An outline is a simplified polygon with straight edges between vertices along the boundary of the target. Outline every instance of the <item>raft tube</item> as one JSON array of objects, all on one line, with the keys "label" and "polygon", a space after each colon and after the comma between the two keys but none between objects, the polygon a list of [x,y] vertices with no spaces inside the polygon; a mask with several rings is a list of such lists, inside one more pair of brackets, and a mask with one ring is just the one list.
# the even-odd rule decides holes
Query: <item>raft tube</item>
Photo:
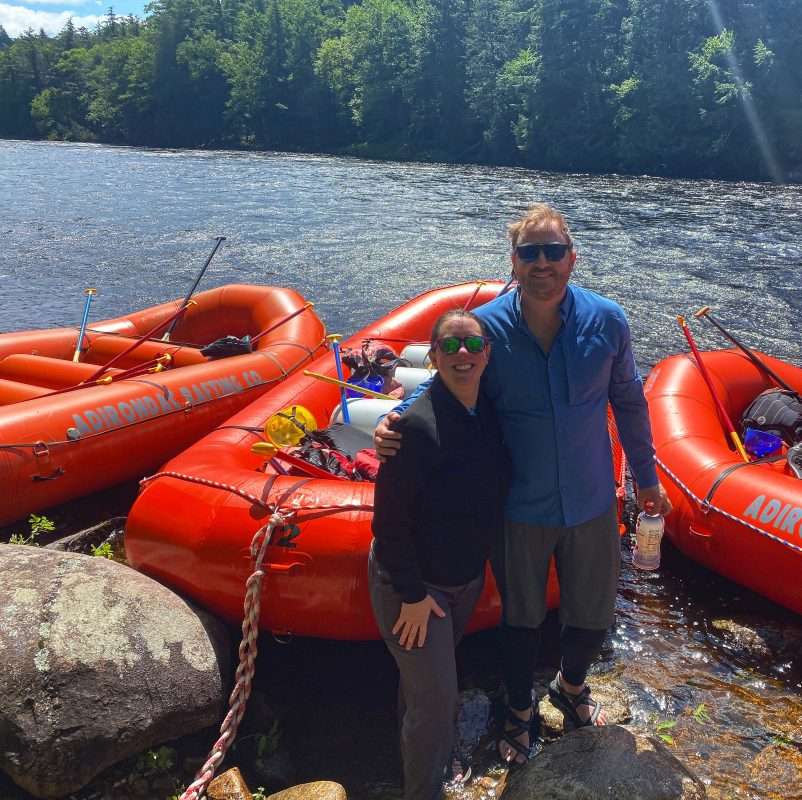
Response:
[{"label": "raft tube", "polygon": [[[666,520],[667,537],[685,556],[797,613],[802,615],[802,481],[794,476],[783,459],[773,463],[745,464],[728,440],[709,391],[693,358],[678,354],[658,363],[650,373],[645,387],[661,479],[675,508]],[[774,386],[767,377],[739,351],[727,350],[700,354],[729,417],[736,422],[759,393]],[[802,369],[764,354],[757,355],[796,391],[802,391]]]},{"label": "raft tube", "polygon": [[[151,471],[324,351],[325,328],[305,299],[291,289],[264,286],[230,285],[199,293],[173,329],[169,342],[150,338],[114,363],[101,377],[111,382],[94,382],[96,372],[161,323],[169,324],[181,301],[166,303],[93,325],[84,338],[80,361],[72,362],[79,332],[76,327],[0,334],[0,525]],[[201,355],[200,348],[226,335],[254,337],[277,323],[276,328],[257,340],[252,352],[214,359]],[[151,371],[162,356],[163,366],[158,372]]]}]

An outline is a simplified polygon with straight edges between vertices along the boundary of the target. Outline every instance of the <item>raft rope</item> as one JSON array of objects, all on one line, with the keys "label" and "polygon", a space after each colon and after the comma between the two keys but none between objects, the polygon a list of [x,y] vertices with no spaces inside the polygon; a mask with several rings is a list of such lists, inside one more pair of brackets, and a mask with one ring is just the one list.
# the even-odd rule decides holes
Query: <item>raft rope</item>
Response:
[{"label": "raft rope", "polygon": [[773,541],[802,554],[802,547],[766,531],[761,528],[714,505],[705,499],[699,498],[660,458],[655,457],[656,462],[661,469],[686,495],[698,505],[704,514],[714,511],[722,516],[747,528]]},{"label": "raft rope", "polygon": [[[0,444],[0,450],[17,449],[29,449],[39,454],[43,454],[51,447],[66,445],[72,445],[98,437],[117,432],[121,430],[176,414],[186,413],[202,406],[262,387],[266,384],[278,383],[290,375],[292,371],[313,358],[318,349],[325,343],[325,339],[313,349],[305,345],[295,342],[283,342],[278,344],[295,346],[304,350],[306,355],[300,359],[287,370],[283,369],[281,375],[253,386],[244,387],[242,392],[233,392],[189,405],[130,423],[83,435],[76,439],[70,439]],[[169,391],[166,386],[140,378],[127,378],[126,381],[147,384],[162,392],[165,396],[169,396]]]},{"label": "raft rope", "polygon": [[250,545],[252,571],[246,582],[241,642],[239,648],[239,662],[235,675],[235,685],[229,697],[229,710],[220,726],[220,736],[212,747],[205,763],[197,772],[194,780],[181,795],[180,800],[204,800],[207,788],[224,757],[233,744],[251,692],[257,653],[262,582],[265,574],[262,565],[274,532],[288,527],[297,520],[299,511],[313,508],[315,513],[303,515],[305,521],[344,511],[373,510],[373,504],[349,503],[333,506],[320,506],[301,508],[281,508],[297,490],[309,482],[311,478],[301,478],[282,493],[275,503],[268,503],[267,498],[278,475],[269,478],[260,497],[230,484],[172,471],[164,471],[142,479],[141,486],[161,477],[168,477],[215,488],[232,493],[270,512],[269,522],[256,532]]}]

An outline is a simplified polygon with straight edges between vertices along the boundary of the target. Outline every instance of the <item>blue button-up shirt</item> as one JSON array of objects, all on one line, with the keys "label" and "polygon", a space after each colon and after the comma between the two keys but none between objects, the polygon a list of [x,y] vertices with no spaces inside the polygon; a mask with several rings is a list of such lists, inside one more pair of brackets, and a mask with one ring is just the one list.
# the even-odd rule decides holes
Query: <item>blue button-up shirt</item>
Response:
[{"label": "blue button-up shirt", "polygon": [[607,427],[607,404],[612,405],[621,441],[633,474],[640,487],[651,487],[658,483],[647,407],[631,348],[629,325],[619,304],[580,287],[569,285],[559,309],[562,325],[546,355],[522,316],[519,292],[510,292],[475,310],[488,326],[493,348],[483,379],[483,388],[495,404],[514,470],[505,510],[511,521],[552,526],[575,526],[606,513],[614,499],[614,484],[611,448]]},{"label": "blue button-up shirt", "polygon": [[615,495],[610,441],[607,429],[608,400],[614,411],[621,441],[638,485],[646,487],[658,484],[647,407],[631,348],[629,325],[619,305],[586,289],[569,285],[559,309],[562,325],[546,355],[523,319],[519,292],[511,292],[475,310],[488,326],[493,345],[490,361],[483,377],[485,389],[495,404],[513,466],[512,480],[505,513],[512,521],[554,526],[575,526],[607,512]]}]

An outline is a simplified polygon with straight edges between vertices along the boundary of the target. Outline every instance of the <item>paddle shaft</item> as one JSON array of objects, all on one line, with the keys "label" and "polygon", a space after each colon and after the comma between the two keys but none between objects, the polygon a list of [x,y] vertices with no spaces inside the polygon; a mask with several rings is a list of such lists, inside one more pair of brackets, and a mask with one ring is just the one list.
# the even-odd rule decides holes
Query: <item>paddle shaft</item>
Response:
[{"label": "paddle shaft", "polygon": [[741,342],[710,314],[709,309],[706,307],[695,313],[695,316],[703,318],[709,322],[717,329],[732,343],[744,353],[750,360],[754,364],[779,386],[784,389],[793,393],[798,400],[802,401],[802,396],[797,392],[786,382],[781,378],[748,347]]},{"label": "paddle shaft", "polygon": [[302,307],[292,312],[251,338],[251,343],[253,343],[274,330],[302,313],[308,309],[313,307],[314,303],[310,302],[306,302]]},{"label": "paddle shaft", "polygon": [[747,464],[749,459],[731,420],[724,407],[716,391],[711,378],[703,361],[692,334],[683,316],[678,316],[677,320],[687,340],[703,378],[710,392],[718,411],[720,419],[728,429],[727,432],[736,449]]},{"label": "paddle shaft", "polygon": [[96,289],[88,287],[85,291],[86,298],[75,351],[73,355],[73,362],[79,362],[89,314],[89,309],[93,298],[96,293]]},{"label": "paddle shaft", "polygon": [[[191,299],[205,272],[222,243],[227,238],[224,236],[218,236],[211,252],[182,303],[182,307],[186,307]],[[178,317],[174,317],[169,326],[162,337],[163,341],[169,341],[170,336],[178,320]]]},{"label": "paddle shaft", "polygon": [[[154,335],[156,331],[162,328],[165,322],[161,321],[155,326],[126,349],[112,358],[110,361],[103,365],[89,378],[81,383],[90,383],[96,380],[108,369],[115,363],[131,352]],[[191,301],[186,305],[181,306],[167,321],[169,322],[174,320],[184,313],[194,301]]]},{"label": "paddle shaft", "polygon": [[378,399],[393,400],[399,400],[397,398],[356,385],[308,370],[304,370],[304,375],[338,386],[342,388],[374,398]]},{"label": "paddle shaft", "polygon": [[[340,350],[339,347],[339,341],[342,335],[336,334],[332,334],[327,337],[331,343],[338,379],[340,382],[345,383]],[[341,384],[340,390],[342,417],[345,424],[350,424],[350,415],[348,407],[346,389]]]}]

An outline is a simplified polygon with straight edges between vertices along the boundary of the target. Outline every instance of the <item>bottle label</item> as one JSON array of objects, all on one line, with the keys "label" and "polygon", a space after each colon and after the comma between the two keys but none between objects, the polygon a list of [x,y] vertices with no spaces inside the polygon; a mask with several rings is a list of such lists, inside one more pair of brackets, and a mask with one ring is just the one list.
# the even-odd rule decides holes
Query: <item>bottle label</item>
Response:
[{"label": "bottle label", "polygon": [[663,518],[659,516],[648,515],[643,512],[638,517],[636,528],[636,541],[633,562],[634,566],[645,569],[655,569],[659,566],[660,558],[660,546],[664,525]]}]

